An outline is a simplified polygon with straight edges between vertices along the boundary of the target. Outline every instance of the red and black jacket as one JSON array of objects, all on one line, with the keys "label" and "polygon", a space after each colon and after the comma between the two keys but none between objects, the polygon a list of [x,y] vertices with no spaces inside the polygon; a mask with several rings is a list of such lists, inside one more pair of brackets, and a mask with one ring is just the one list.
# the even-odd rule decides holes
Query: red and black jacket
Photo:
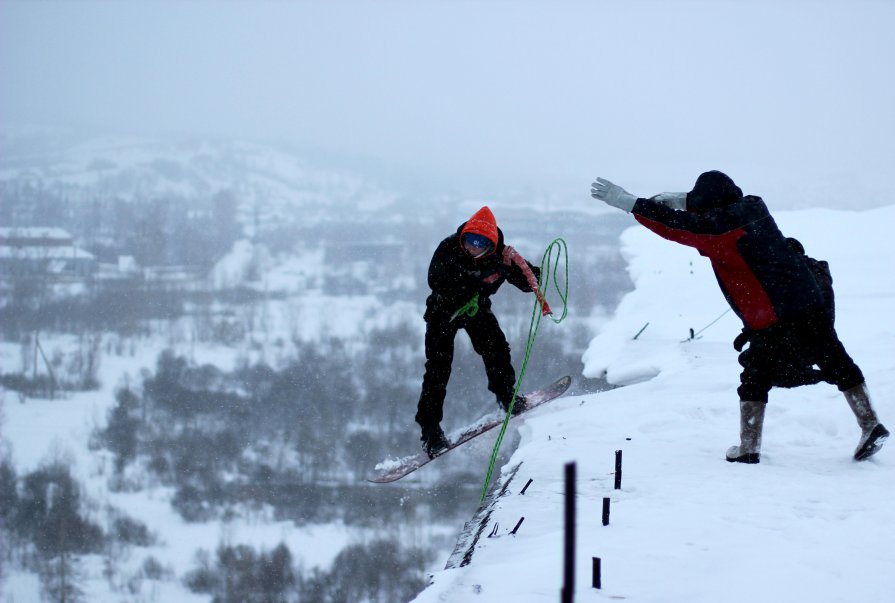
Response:
[{"label": "red and black jacket", "polygon": [[725,206],[703,211],[682,211],[669,208],[660,203],[646,199],[638,199],[632,210],[637,221],[663,238],[695,248],[710,261],[718,282],[727,301],[749,330],[760,330],[810,311],[824,309],[823,294],[805,263],[789,245],[760,197],[746,196]]}]

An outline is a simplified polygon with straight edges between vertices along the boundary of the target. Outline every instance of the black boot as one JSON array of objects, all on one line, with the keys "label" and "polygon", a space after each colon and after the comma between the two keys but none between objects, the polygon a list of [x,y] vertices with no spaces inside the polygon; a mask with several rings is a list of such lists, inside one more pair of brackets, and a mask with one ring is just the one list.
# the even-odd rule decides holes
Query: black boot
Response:
[{"label": "black boot", "polygon": [[440,426],[436,424],[433,426],[424,426],[422,429],[422,434],[421,438],[423,449],[430,458],[435,458],[439,453],[448,448],[449,442]]},{"label": "black boot", "polygon": [[[512,415],[515,416],[522,413],[525,409],[526,400],[524,396],[520,395],[515,395],[515,401],[512,408]],[[498,400],[498,404],[505,414],[510,406],[510,401],[513,397],[508,397],[506,401],[502,400]]]}]

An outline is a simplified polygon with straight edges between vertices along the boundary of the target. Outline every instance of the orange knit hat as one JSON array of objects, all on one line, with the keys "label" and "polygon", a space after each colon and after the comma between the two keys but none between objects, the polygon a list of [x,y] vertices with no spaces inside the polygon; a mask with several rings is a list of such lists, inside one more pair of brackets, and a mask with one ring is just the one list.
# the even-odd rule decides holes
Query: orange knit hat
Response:
[{"label": "orange knit hat", "polygon": [[495,218],[489,207],[484,206],[475,213],[466,223],[461,232],[461,236],[468,233],[478,234],[487,237],[492,243],[496,247],[498,243],[498,230]]}]

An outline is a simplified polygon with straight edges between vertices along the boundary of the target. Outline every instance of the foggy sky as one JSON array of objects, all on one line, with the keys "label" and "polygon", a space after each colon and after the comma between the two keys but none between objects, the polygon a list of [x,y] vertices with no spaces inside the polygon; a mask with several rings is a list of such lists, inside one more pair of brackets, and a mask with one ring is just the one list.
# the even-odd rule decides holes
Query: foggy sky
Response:
[{"label": "foggy sky", "polygon": [[605,176],[639,194],[689,189],[701,170],[724,169],[746,190],[781,206],[865,207],[895,202],[895,185],[890,183],[895,99],[895,1],[649,2],[392,2],[0,1],[0,123],[75,126],[110,133],[231,137],[296,144],[347,156],[373,158],[393,172],[486,195],[511,185],[586,194],[593,176]]}]

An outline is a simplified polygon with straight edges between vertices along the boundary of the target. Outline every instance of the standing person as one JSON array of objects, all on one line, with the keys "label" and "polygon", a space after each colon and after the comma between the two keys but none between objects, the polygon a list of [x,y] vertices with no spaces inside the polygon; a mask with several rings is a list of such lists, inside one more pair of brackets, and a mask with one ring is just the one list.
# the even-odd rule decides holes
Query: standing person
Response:
[{"label": "standing person", "polygon": [[[505,412],[514,400],[515,374],[511,361],[509,344],[491,308],[491,297],[506,280],[524,292],[536,292],[540,270],[526,261],[511,247],[505,245],[503,236],[490,209],[485,205],[436,248],[428,270],[428,282],[432,292],[426,300],[425,373],[415,421],[421,426],[423,448],[430,457],[447,446],[448,442],[440,426],[443,415],[443,406],[453,358],[455,334],[461,329],[466,330],[474,349],[483,359],[488,380],[488,389],[495,394],[497,402]],[[514,415],[524,408],[524,397],[517,396],[513,405]]]},{"label": "standing person", "polygon": [[874,413],[862,372],[845,350],[837,335],[820,286],[807,265],[779,230],[761,197],[744,195],[731,178],[719,171],[709,171],[700,175],[690,193],[667,193],[650,199],[638,198],[608,180],[598,178],[592,185],[591,196],[632,214],[637,221],[663,238],[695,248],[710,261],[721,290],[733,310],[741,319],[749,335],[749,348],[738,358],[743,367],[739,389],[741,419],[740,444],[729,449],[725,457],[731,462],[756,463],[760,461],[761,436],[768,394],[776,379],[796,358],[819,367],[825,381],[837,385],[856,417],[862,433],[854,455],[855,460],[864,460],[877,452],[890,434]]}]

